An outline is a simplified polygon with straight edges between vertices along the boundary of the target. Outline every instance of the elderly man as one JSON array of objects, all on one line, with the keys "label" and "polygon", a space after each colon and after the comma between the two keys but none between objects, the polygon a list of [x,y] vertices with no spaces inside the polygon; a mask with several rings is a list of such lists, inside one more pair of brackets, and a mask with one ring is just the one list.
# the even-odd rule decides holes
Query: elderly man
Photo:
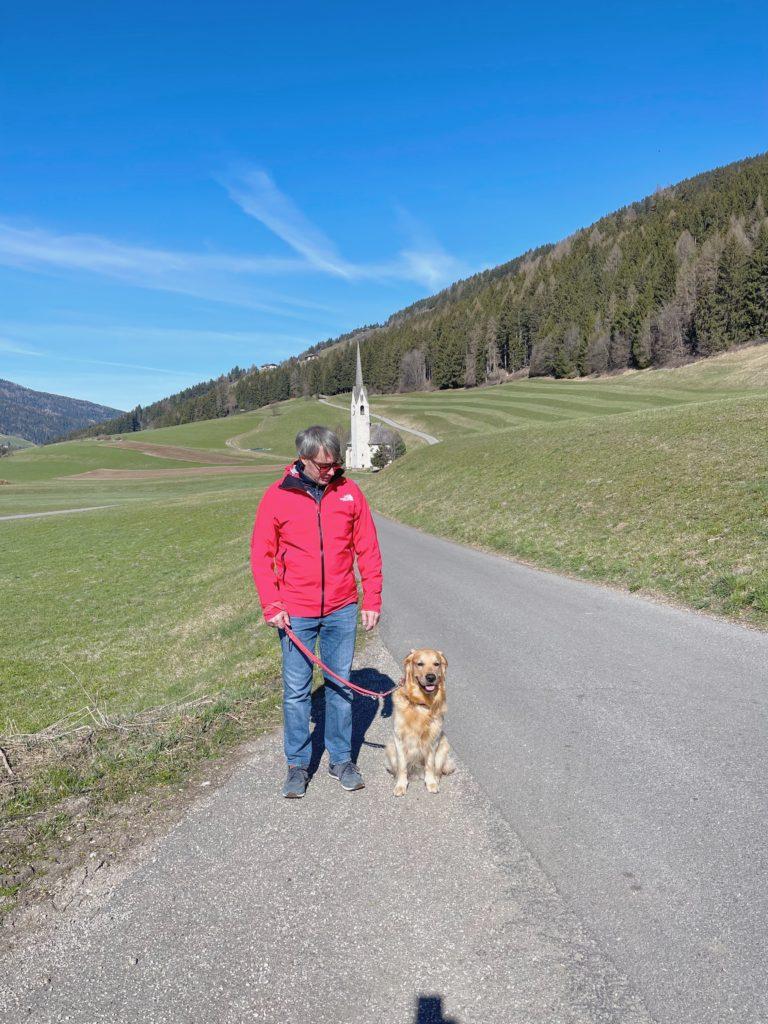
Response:
[{"label": "elderly man", "polygon": [[[378,539],[368,503],[358,486],[344,477],[338,436],[326,427],[312,426],[296,435],[297,460],[286,469],[284,477],[267,489],[258,507],[251,543],[251,565],[265,620],[279,631],[283,657],[284,746],[288,769],[282,796],[293,799],[305,796],[311,748],[310,731],[312,662],[296,648],[284,630],[287,625],[312,652],[319,638],[320,658],[333,671],[348,680],[353,658],[357,618],[357,587],[354,572],[355,555],[362,584],[362,624],[369,631],[378,623],[381,605],[382,569]],[[329,754],[329,771],[347,792],[364,788],[363,779],[351,755],[353,692],[325,677],[325,746]]]}]

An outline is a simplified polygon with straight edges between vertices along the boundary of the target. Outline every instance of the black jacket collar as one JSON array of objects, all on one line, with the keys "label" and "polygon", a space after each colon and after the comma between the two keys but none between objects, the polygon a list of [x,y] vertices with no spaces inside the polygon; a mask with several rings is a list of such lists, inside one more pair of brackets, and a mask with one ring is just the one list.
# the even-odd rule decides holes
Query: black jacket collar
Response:
[{"label": "black jacket collar", "polygon": [[325,491],[333,487],[343,479],[344,471],[342,467],[337,469],[326,485],[321,485],[309,478],[304,471],[304,464],[299,458],[288,471],[280,485],[280,489],[300,491],[308,494],[318,501]]}]

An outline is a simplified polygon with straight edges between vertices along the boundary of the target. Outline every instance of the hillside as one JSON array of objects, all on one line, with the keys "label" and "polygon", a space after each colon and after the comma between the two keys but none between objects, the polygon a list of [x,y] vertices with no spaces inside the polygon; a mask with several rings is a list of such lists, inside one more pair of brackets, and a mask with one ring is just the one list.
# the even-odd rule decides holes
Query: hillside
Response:
[{"label": "hillside", "polygon": [[[717,400],[546,424],[535,424],[454,438],[450,443],[417,450],[363,483],[375,510],[425,531],[509,555],[542,568],[673,600],[698,609],[729,615],[765,628],[768,623],[768,562],[766,540],[766,481],[768,477],[768,393],[745,396],[726,392]],[[424,486],[424,480],[439,481],[439,486]]]},{"label": "hillside", "polygon": [[14,435],[9,435],[0,433],[0,448],[6,446],[15,449],[23,449],[33,446],[33,442],[21,437]]},{"label": "hillside", "polygon": [[75,431],[111,418],[121,412],[113,408],[63,396],[32,390],[6,380],[0,380],[0,434],[14,435],[37,444],[45,443]]},{"label": "hillside", "polygon": [[102,429],[115,432],[165,426],[229,415],[293,397],[347,392],[354,381],[354,341],[360,342],[365,382],[373,393],[443,390],[499,382],[514,373],[568,378],[649,367],[674,366],[768,338],[768,153],[687,179],[606,216],[557,243],[545,245],[467,279],[393,314],[383,326],[371,325],[319,344],[269,370],[233,368],[229,373],[114,420]]}]

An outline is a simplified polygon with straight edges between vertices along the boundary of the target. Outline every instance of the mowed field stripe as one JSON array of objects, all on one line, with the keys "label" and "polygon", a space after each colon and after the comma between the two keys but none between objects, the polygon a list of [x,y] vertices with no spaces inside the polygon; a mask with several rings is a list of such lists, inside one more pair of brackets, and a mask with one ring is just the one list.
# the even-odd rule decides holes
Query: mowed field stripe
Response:
[{"label": "mowed field stripe", "polygon": [[61,515],[65,515],[82,512],[87,512],[118,507],[117,503],[105,505],[79,508],[55,510],[26,513],[19,513],[10,515],[0,516],[0,521],[4,521],[33,518]]},{"label": "mowed field stripe", "polygon": [[192,466],[188,468],[154,469],[97,469],[58,478],[65,481],[86,480],[119,480],[162,479],[194,476],[273,473],[276,477],[283,468],[282,465],[208,465],[206,466]]}]

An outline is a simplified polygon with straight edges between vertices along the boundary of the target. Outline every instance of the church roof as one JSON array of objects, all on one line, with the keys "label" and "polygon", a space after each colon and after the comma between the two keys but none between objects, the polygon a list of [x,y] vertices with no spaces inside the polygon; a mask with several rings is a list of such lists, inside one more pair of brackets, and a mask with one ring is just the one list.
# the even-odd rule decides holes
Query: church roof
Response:
[{"label": "church roof", "polygon": [[364,391],[359,343],[357,344],[356,367],[356,374],[355,383],[353,391],[353,397],[354,401],[357,401],[360,395]]}]

